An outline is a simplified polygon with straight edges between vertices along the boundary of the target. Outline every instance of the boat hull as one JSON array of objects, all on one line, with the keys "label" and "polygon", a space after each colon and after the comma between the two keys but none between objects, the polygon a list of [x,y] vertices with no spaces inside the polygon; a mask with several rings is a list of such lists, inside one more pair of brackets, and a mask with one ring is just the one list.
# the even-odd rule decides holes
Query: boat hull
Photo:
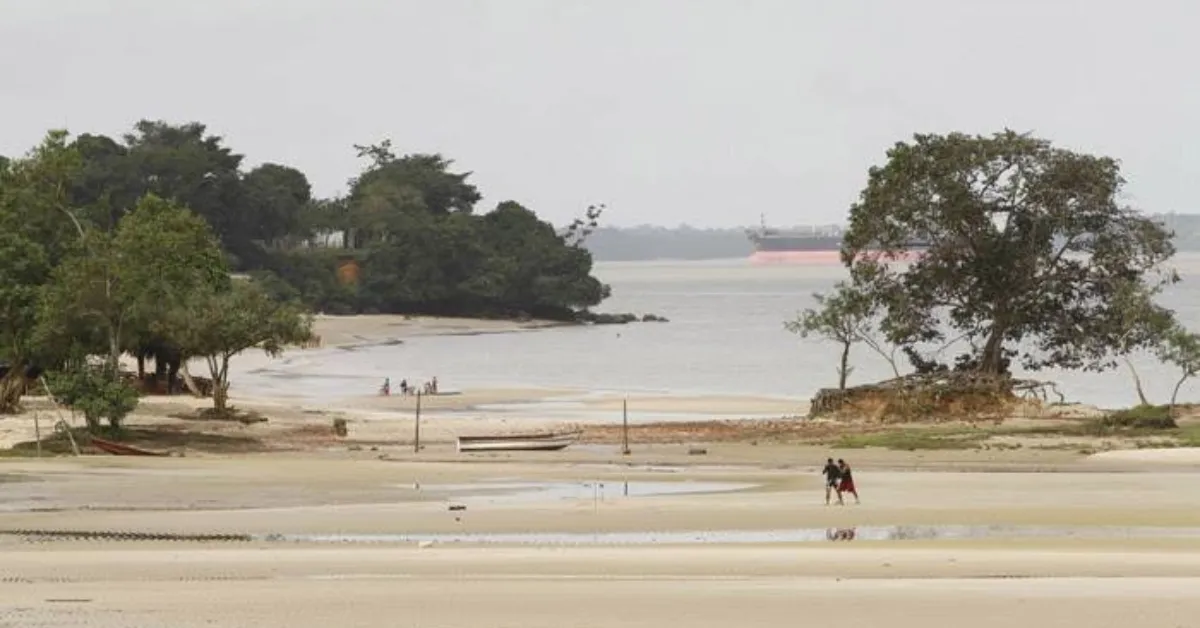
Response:
[{"label": "boat hull", "polygon": [[[769,251],[765,250],[755,251],[748,260],[753,264],[758,265],[789,264],[841,264],[842,262],[840,250],[809,251]],[[900,253],[892,259],[899,261],[914,261],[920,258],[924,252],[917,250],[911,250]],[[860,254],[858,258],[869,258],[881,255],[881,253],[872,251]]]},{"label": "boat hull", "polygon": [[112,455],[131,456],[151,456],[164,457],[169,455],[168,453],[151,451],[124,444],[106,440],[94,436],[90,439],[92,445],[98,449]]},{"label": "boat hull", "polygon": [[551,433],[519,435],[473,436],[457,437],[457,451],[462,452],[499,451],[554,451],[563,449],[574,443],[580,435],[578,432],[559,434]]}]

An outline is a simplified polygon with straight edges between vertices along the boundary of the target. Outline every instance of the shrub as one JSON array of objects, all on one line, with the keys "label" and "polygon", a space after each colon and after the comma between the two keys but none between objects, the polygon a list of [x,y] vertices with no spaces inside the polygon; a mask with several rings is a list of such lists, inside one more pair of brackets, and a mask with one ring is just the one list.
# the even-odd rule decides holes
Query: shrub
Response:
[{"label": "shrub", "polygon": [[106,419],[110,428],[114,433],[120,430],[123,419],[136,408],[138,401],[138,393],[121,380],[112,378],[105,368],[85,365],[65,371],[53,373],[47,376],[58,401],[83,414],[90,432],[98,432]]}]

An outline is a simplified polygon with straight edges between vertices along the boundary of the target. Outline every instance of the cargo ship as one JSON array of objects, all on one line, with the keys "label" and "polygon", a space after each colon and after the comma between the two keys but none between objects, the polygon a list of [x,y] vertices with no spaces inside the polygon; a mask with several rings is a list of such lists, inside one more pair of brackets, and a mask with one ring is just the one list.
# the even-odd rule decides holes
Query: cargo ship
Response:
[{"label": "cargo ship", "polygon": [[[840,253],[844,232],[842,227],[835,225],[805,227],[789,229],[778,229],[767,227],[764,220],[760,228],[747,230],[747,236],[754,248],[750,261],[757,263],[819,262],[836,263],[840,262]],[[906,246],[907,252],[900,257],[904,259],[912,259],[920,255],[927,245],[924,241],[915,239]],[[864,253],[868,255],[873,251],[868,251]]]}]

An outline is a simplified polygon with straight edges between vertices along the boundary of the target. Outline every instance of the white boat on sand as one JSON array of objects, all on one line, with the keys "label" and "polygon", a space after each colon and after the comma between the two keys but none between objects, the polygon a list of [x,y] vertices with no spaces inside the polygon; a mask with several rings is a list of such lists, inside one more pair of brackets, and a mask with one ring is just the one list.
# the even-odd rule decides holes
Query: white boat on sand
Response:
[{"label": "white boat on sand", "polygon": [[561,450],[574,443],[581,436],[582,430],[562,433],[543,433],[504,435],[462,436],[457,437],[457,451],[462,452],[491,451],[550,451]]}]

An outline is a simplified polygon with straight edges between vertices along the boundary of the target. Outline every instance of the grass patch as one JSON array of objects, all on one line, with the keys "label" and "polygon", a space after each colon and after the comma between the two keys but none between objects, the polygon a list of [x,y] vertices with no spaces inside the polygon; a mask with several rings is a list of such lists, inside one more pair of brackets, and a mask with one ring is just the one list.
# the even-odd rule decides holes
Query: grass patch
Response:
[{"label": "grass patch", "polygon": [[1193,425],[1180,428],[1176,436],[1181,447],[1200,447],[1200,425]]},{"label": "grass patch", "polygon": [[905,451],[928,450],[966,450],[980,448],[982,440],[990,436],[985,432],[941,432],[930,430],[898,430],[872,433],[843,435],[829,444],[836,449],[880,448]]},{"label": "grass patch", "polygon": [[1178,427],[1167,406],[1155,405],[1141,405],[1130,408],[1114,411],[1096,420],[1100,427],[1105,427],[1115,430],[1127,429],[1156,430],[1174,429]]}]

